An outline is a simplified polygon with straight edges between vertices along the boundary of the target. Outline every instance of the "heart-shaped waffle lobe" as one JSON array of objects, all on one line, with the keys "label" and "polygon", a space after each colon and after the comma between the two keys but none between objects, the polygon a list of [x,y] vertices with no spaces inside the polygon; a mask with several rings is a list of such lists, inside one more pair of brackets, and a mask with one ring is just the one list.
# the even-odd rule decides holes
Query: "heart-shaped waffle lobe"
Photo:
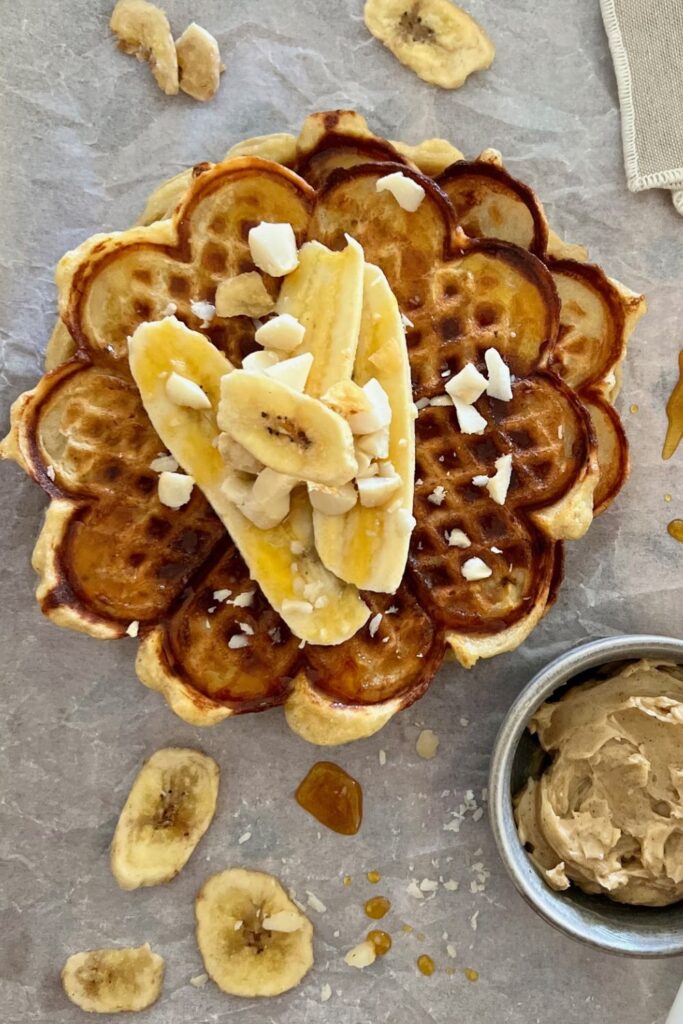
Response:
[{"label": "heart-shaped waffle lobe", "polygon": [[[16,403],[3,454],[16,458],[52,498],[34,556],[41,607],[56,622],[102,637],[143,634],[136,667],[142,682],[162,692],[178,715],[198,725],[283,704],[291,727],[315,743],[339,743],[370,734],[426,690],[449,644],[463,665],[512,649],[522,642],[553,601],[561,578],[562,540],[581,536],[592,520],[594,491],[599,511],[611,501],[627,474],[627,452],[621,425],[610,403],[628,332],[642,310],[642,301],[606,277],[600,269],[565,257],[555,235],[549,256],[547,222],[535,196],[498,166],[496,154],[444,168],[437,182],[420,172],[420,146],[406,150],[371,135],[358,115],[338,112],[309,118],[295,150],[281,135],[274,144],[295,171],[258,156],[240,156],[170,182],[150,209],[176,207],[172,218],[89,241],[62,260],[58,272],[61,314],[78,355],[55,369]],[[149,421],[128,366],[127,339],[139,325],[171,314],[202,333],[236,365],[257,347],[251,316],[205,316],[222,280],[255,270],[248,243],[249,230],[262,221],[292,224],[298,245],[310,238],[341,250],[347,233],[363,245],[366,260],[382,268],[405,316],[414,395],[419,411],[416,426],[415,528],[405,578],[396,594],[362,594],[370,616],[353,637],[334,646],[302,645],[272,609],[198,487],[180,509],[160,504],[154,463],[165,451]],[[444,385],[470,363],[486,375],[486,352],[496,349],[513,374],[511,401],[481,395],[474,404],[487,423],[480,433],[464,433]],[[414,213],[405,210],[376,182],[396,171],[416,181],[426,194]],[[497,460],[512,458],[508,492],[500,504],[486,485]],[[442,150],[433,140],[424,153],[434,174]],[[279,282],[262,274],[269,295],[276,298]],[[268,138],[255,140],[255,151],[268,157]],[[486,574],[467,574],[472,560],[484,565]]]}]

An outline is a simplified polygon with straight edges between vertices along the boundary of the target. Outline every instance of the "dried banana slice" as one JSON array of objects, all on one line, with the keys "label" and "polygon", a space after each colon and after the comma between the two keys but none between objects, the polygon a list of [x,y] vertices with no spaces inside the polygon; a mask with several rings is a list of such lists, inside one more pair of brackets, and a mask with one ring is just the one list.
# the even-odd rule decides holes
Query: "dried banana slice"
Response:
[{"label": "dried banana slice", "polygon": [[110,1014],[128,1011],[132,1012],[146,1009],[156,1001],[160,993],[164,972],[164,961],[162,957],[152,952],[148,943],[136,948],[110,949],[98,949],[76,953],[69,957],[61,973],[62,984],[67,997],[84,1011]]},{"label": "dried banana slice", "polygon": [[217,41],[210,33],[193,21],[175,42],[178,65],[180,89],[198,101],[204,102],[212,98],[218,90],[221,73],[224,69],[221,60]]},{"label": "dried banana slice", "polygon": [[197,941],[206,971],[221,990],[229,994],[248,998],[276,996],[293,988],[300,982],[313,964],[312,925],[289,898],[276,878],[265,873],[234,867],[208,878],[196,898]]},{"label": "dried banana slice", "polygon": [[414,423],[410,372],[405,335],[397,302],[382,271],[372,265],[366,265],[363,311],[354,375],[357,384],[364,385],[374,377],[388,397],[391,410],[388,457],[401,485],[378,507],[364,507],[362,485],[382,484],[381,476],[358,481],[361,501],[343,515],[327,515],[319,511],[313,512],[316,547],[325,566],[342,579],[353,583],[360,589],[392,593],[398,588],[405,569],[411,533],[415,523],[412,513],[415,460]]},{"label": "dried banana slice", "polygon": [[[233,369],[230,363],[203,335],[192,331],[173,317],[139,325],[129,343],[129,363],[146,411],[160,439],[186,473],[192,476],[226,527],[255,580],[269,602],[299,639],[310,643],[337,645],[355,634],[369,618],[369,610],[355,587],[343,583],[325,568],[314,549],[311,507],[304,493],[293,493],[290,513],[282,523],[269,529],[260,529],[244,517],[223,489],[233,472],[215,446],[219,433],[216,417],[220,396],[220,378]],[[195,410],[173,404],[168,397],[164,381],[172,369],[200,385],[211,401],[211,410]]]},{"label": "dried banana slice", "polygon": [[351,480],[357,472],[353,436],[347,422],[338,414],[317,399],[301,393],[284,383],[261,374],[238,370],[226,376],[221,383],[221,401],[218,412],[218,426],[263,464],[278,473],[329,486],[340,486]]},{"label": "dried banana slice", "polygon": [[484,31],[470,15],[447,0],[366,0],[364,18],[367,28],[377,38],[404,64],[412,69],[424,80],[447,89],[459,88],[472,72],[490,67],[495,54],[494,45]]},{"label": "dried banana slice", "polygon": [[159,86],[167,95],[176,95],[179,89],[178,64],[175,46],[167,16],[162,10],[146,0],[118,0],[110,20],[110,29],[118,37],[120,49],[124,52],[136,56],[138,60],[149,62],[153,75]]},{"label": "dried banana slice", "polygon": [[218,792],[219,768],[213,759],[195,750],[179,748],[166,748],[155,752],[143,766],[134,782],[120,816],[113,839],[111,853],[112,871],[120,887],[127,890],[171,881],[185,865],[210,824],[214,814]]}]

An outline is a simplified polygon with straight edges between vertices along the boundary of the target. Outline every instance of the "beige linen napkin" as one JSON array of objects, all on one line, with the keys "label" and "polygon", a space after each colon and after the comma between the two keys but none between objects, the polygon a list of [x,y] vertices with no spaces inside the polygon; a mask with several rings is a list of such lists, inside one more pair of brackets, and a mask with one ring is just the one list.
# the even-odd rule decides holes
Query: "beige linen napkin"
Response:
[{"label": "beige linen napkin", "polygon": [[635,192],[659,186],[670,190],[675,207],[683,216],[683,0],[601,0],[601,9],[616,73],[621,111],[623,149],[628,188]]}]

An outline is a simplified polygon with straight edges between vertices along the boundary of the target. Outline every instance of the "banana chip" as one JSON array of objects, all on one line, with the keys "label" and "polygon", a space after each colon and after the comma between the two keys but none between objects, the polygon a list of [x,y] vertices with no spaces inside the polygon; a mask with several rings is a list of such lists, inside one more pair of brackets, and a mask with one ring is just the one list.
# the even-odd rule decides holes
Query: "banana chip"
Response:
[{"label": "banana chip", "polygon": [[195,750],[179,748],[167,748],[156,751],[143,766],[135,780],[120,816],[112,842],[111,861],[112,871],[121,888],[128,890],[170,881],[184,867],[212,820],[215,810],[218,791],[219,768],[213,759]]},{"label": "banana chip", "polygon": [[202,27],[192,22],[175,43],[178,65],[180,89],[198,101],[204,102],[212,98],[218,90],[221,74],[224,69],[221,61],[219,49],[216,39]]},{"label": "banana chip", "polygon": [[472,72],[490,67],[495,54],[495,47],[483,29],[465,12],[447,0],[366,0],[364,18],[367,28],[377,38],[404,64],[416,72],[423,80],[447,89],[459,88]]},{"label": "banana chip", "polygon": [[176,50],[167,16],[161,9],[146,0],[118,0],[111,17],[110,28],[118,39],[120,49],[124,52],[136,56],[138,60],[148,62],[159,87],[168,95],[178,94],[179,85],[178,64]]},{"label": "banana chip", "polygon": [[221,990],[229,994],[244,997],[260,997],[275,996],[294,988],[313,965],[312,925],[289,898],[277,878],[262,872],[237,868],[226,870],[209,878],[196,898],[197,940],[206,971]]},{"label": "banana chip", "polygon": [[109,1014],[142,1010],[153,1004],[160,994],[164,971],[164,959],[151,951],[149,943],[137,948],[109,949],[99,949],[76,953],[69,957],[61,973],[63,988],[69,1000],[86,1012]]}]

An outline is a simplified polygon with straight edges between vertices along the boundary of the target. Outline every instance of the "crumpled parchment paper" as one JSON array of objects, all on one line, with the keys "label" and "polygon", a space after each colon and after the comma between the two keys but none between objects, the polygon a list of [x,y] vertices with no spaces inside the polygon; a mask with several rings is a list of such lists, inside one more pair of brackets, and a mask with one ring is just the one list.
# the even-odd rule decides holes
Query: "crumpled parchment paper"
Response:
[{"label": "crumpled parchment paper", "polygon": [[[194,18],[217,36],[226,67],[218,97],[206,106],[160,93],[147,67],[117,52],[107,27],[111,0],[73,0],[56,4],[3,1],[1,8],[0,370],[3,430],[12,398],[36,380],[54,315],[53,266],[62,253],[95,231],[127,227],[156,183],[195,161],[218,158],[230,144],[251,134],[297,129],[308,111],[357,107],[380,134],[412,142],[442,134],[472,156],[489,144],[501,149],[511,170],[538,189],[557,231],[585,244],[609,272],[647,295],[651,309],[632,341],[619,403],[632,442],[633,472],[626,490],[584,540],[568,547],[566,580],[556,607],[521,650],[467,671],[447,665],[425,698],[372,739],[330,752],[365,788],[365,817],[360,835],[348,839],[325,831],[295,805],[291,793],[320,753],[289,733],[279,712],[241,718],[203,732],[175,719],[159,696],[142,688],[133,676],[134,642],[105,643],[59,630],[42,618],[34,602],[30,555],[45,501],[13,464],[0,467],[3,550],[0,639],[3,714],[0,729],[0,986],[3,1024],[77,1024],[83,1016],[60,991],[59,969],[73,950],[149,941],[168,963],[162,999],[139,1018],[152,1024],[303,1022],[529,1024],[535,1022],[646,1024],[663,1021],[683,970],[681,962],[628,962],[598,954],[552,931],[517,897],[496,856],[482,799],[492,741],[507,706],[520,687],[545,661],[584,639],[624,631],[683,632],[683,548],[666,535],[667,521],[683,514],[683,450],[670,463],[661,462],[665,399],[674,383],[683,279],[683,236],[679,217],[661,194],[630,195],[623,181],[616,88],[597,3],[559,0],[467,0],[497,45],[495,65],[452,94],[436,90],[399,65],[363,28],[361,0],[250,0],[171,0],[166,4],[176,35]],[[240,863],[273,871],[306,902],[312,892],[328,909],[309,913],[315,924],[315,967],[298,990],[266,1003],[247,1003],[189,983],[204,970],[194,941],[193,895],[208,873]],[[215,822],[183,873],[169,887],[119,892],[108,867],[108,847],[118,812],[141,761],[157,748],[169,744],[194,744],[216,757],[223,771]],[[361,907],[369,895],[388,895],[393,907],[383,923],[395,941],[390,954],[362,973],[345,966],[342,956],[371,926]],[[442,743],[434,761],[419,760],[414,745],[421,726],[435,729]],[[416,899],[406,889],[424,879],[460,882]],[[431,979],[419,975],[414,962],[424,951],[438,967]],[[374,887],[364,877],[371,869],[383,876]],[[475,984],[463,976],[470,966],[481,973]],[[320,989],[328,982],[333,996],[323,1004]]]}]

